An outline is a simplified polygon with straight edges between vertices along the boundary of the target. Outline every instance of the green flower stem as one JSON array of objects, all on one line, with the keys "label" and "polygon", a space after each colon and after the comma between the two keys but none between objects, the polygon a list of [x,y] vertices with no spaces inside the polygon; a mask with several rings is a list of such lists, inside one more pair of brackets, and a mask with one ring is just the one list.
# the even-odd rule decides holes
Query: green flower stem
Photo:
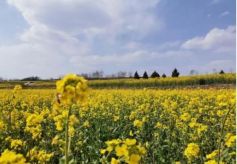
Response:
[{"label": "green flower stem", "polygon": [[220,130],[221,135],[220,133],[220,139],[218,147],[218,164],[220,164],[221,156],[222,141],[224,137],[223,134],[224,136],[224,131],[225,123],[227,119],[227,117],[229,114],[231,110],[231,108],[230,108],[224,118],[222,122],[221,131]]},{"label": "green flower stem", "polygon": [[65,164],[68,164],[69,162],[69,151],[70,147],[69,138],[69,131],[68,133],[69,129],[69,122],[71,111],[71,106],[68,111],[68,113],[66,121],[66,126],[65,141],[66,141],[65,146]]}]

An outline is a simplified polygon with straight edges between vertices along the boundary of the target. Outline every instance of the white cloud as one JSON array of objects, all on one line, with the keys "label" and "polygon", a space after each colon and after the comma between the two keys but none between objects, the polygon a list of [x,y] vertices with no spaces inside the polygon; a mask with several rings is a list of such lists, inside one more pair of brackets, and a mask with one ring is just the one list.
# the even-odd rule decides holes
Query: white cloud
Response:
[{"label": "white cloud", "polygon": [[158,47],[158,49],[164,51],[164,50],[168,50],[180,48],[180,44],[182,44],[181,41],[175,41],[171,42],[166,42],[162,44]]},{"label": "white cloud", "polygon": [[229,15],[231,13],[229,11],[225,11],[221,13],[220,16],[223,17]]},{"label": "white cloud", "polygon": [[151,9],[155,7],[159,2],[159,0],[150,0],[146,1],[132,0],[128,1],[122,0],[99,0],[95,1],[91,0],[39,0],[41,1],[34,0],[30,1],[24,0],[8,0],[9,4],[14,5],[22,14],[29,24],[34,25],[43,24],[52,29],[67,32],[67,33],[76,35],[79,34],[87,34],[92,31],[96,31],[96,34],[101,33],[112,33],[119,34],[128,32],[132,32],[145,34],[153,30],[158,28],[157,24],[159,25],[160,21],[157,21],[153,14],[151,13]]},{"label": "white cloud", "polygon": [[[64,59],[67,59],[62,55],[58,55],[52,48],[51,50],[40,45],[34,44],[33,45],[29,44],[22,43],[22,44],[0,47],[0,54],[5,56],[1,56],[0,64],[1,66],[0,72],[1,76],[6,77],[22,77],[27,76],[38,75],[44,77],[49,77],[52,73],[59,72],[65,73],[65,71],[68,71],[68,68],[62,68],[61,66],[62,64],[68,62]],[[47,54],[52,54],[50,55]]]},{"label": "white cloud", "polygon": [[216,52],[231,52],[235,51],[235,37],[236,33],[235,26],[230,26],[225,29],[223,29],[215,28],[210,31],[204,36],[195,37],[189,40],[188,40],[182,44],[182,48],[192,50],[212,50]]},{"label": "white cloud", "polygon": [[[119,62],[129,62],[130,59],[137,55],[141,57],[139,50],[135,50],[136,45],[140,44],[133,40],[140,39],[151,33],[160,29],[163,24],[154,13],[153,9],[159,4],[159,0],[146,0],[148,1],[132,0],[128,1],[124,0],[54,0],[7,0],[8,4],[14,6],[22,15],[29,25],[29,27],[24,33],[20,35],[18,43],[11,45],[0,45],[0,54],[4,54],[0,61],[8,71],[0,70],[0,73],[6,77],[11,74],[20,74],[21,77],[36,74],[45,77],[54,76],[71,71],[82,72],[97,70],[100,64],[112,65],[108,62],[116,62],[115,59]],[[125,51],[122,53],[116,52],[116,49],[125,49],[131,48],[135,52],[131,52],[131,56],[127,56]],[[99,51],[102,49],[115,49],[110,53],[120,55],[104,55]],[[98,48],[98,44],[103,44],[107,46],[103,48],[102,46]],[[13,67],[11,61],[15,62]]]},{"label": "white cloud", "polygon": [[210,31],[206,36],[198,37],[189,40],[184,43],[181,41],[172,41],[158,45],[147,45],[140,42],[144,38],[160,30],[164,24],[154,12],[160,0],[148,0],[144,1],[138,0],[98,0],[96,1],[90,0],[8,0],[9,4],[16,7],[23,16],[29,25],[25,32],[20,35],[19,42],[11,45],[0,45],[0,75],[6,77],[24,77],[34,75],[38,75],[42,77],[56,77],[59,75],[71,72],[79,73],[84,72],[91,72],[97,70],[103,70],[108,73],[112,73],[120,70],[135,71],[134,69],[151,71],[158,69],[163,72],[174,67],[183,68],[194,62],[193,57],[198,56],[195,52],[196,49],[205,51],[204,55],[213,52],[221,54],[227,51],[233,51],[234,47],[235,31],[234,26],[231,26],[226,29],[220,29],[216,28]]},{"label": "white cloud", "polygon": [[59,50],[64,54],[70,56],[76,55],[78,54],[78,50],[80,50],[80,53],[83,54],[89,53],[89,48],[87,44],[82,42],[76,38],[64,32],[50,29],[46,26],[42,25],[35,26],[37,25],[32,25],[26,32],[21,35],[21,39],[22,43],[28,44],[31,45],[39,45],[43,47],[45,49],[49,49],[49,50],[53,49],[56,53],[58,49]]}]

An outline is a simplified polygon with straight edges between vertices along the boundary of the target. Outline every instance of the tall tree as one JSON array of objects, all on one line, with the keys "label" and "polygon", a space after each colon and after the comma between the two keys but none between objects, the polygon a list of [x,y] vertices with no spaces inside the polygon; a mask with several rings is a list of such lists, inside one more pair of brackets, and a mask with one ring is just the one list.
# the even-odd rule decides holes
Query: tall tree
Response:
[{"label": "tall tree", "polygon": [[146,71],[145,71],[143,75],[143,77],[144,79],[148,79],[148,75]]},{"label": "tall tree", "polygon": [[140,77],[137,71],[136,71],[134,75],[135,80],[136,79],[139,79]]},{"label": "tall tree", "polygon": [[220,74],[224,74],[226,73],[222,70],[218,73]]},{"label": "tall tree", "polygon": [[166,74],[162,74],[162,77],[165,78],[166,78]]},{"label": "tall tree", "polygon": [[179,73],[177,69],[175,68],[172,73],[172,77],[178,77],[180,73]]},{"label": "tall tree", "polygon": [[161,76],[155,71],[151,74],[151,78],[159,78]]}]

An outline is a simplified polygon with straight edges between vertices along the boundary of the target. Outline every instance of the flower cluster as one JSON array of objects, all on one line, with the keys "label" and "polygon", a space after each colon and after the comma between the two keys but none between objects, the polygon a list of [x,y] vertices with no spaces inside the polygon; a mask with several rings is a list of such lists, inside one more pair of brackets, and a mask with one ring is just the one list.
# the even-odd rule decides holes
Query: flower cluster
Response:
[{"label": "flower cluster", "polygon": [[[140,144],[138,144],[136,139],[130,139],[128,138],[124,140],[119,139],[115,139],[108,141],[106,141],[107,148],[106,149],[102,149],[100,150],[101,154],[106,155],[106,156],[111,155],[111,164],[121,163],[124,162],[130,164],[138,164],[143,156],[146,154],[146,149]],[[105,156],[104,155],[102,159],[105,160]]]},{"label": "flower cluster", "polygon": [[54,153],[48,153],[44,150],[40,150],[36,147],[34,147],[34,148],[30,150],[27,154],[27,157],[29,157],[31,161],[37,161],[41,163],[45,163],[47,162],[52,158],[53,154]]},{"label": "flower cluster", "polygon": [[192,143],[188,144],[188,145],[184,152],[184,155],[190,160],[194,158],[198,157],[200,150],[199,146],[198,145],[194,143]]},{"label": "flower cluster", "polygon": [[22,154],[18,154],[14,152],[9,150],[5,150],[0,157],[0,164],[26,164],[26,160],[23,156]]},{"label": "flower cluster", "polygon": [[75,74],[70,74],[68,75],[67,75],[56,83],[58,96],[58,101],[63,103],[68,104],[79,102],[82,102],[85,98],[85,94],[88,88],[87,83],[87,81],[82,77],[78,76]]}]

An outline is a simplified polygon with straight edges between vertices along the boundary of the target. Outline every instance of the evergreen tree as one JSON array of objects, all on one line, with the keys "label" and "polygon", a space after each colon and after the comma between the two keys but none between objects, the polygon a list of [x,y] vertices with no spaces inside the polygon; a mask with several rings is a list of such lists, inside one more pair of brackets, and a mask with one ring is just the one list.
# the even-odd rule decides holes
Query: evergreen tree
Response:
[{"label": "evergreen tree", "polygon": [[220,74],[224,74],[226,73],[222,70],[218,73]]},{"label": "evergreen tree", "polygon": [[145,71],[143,75],[143,77],[144,79],[148,79],[148,75],[146,71]]},{"label": "evergreen tree", "polygon": [[177,69],[175,68],[172,73],[172,77],[178,77],[180,73],[179,73]]},{"label": "evergreen tree", "polygon": [[155,71],[151,74],[151,78],[159,78],[161,76]]},{"label": "evergreen tree", "polygon": [[136,79],[139,79],[140,77],[137,71],[136,71],[134,75],[135,80]]},{"label": "evergreen tree", "polygon": [[166,74],[162,74],[162,77],[165,78],[166,78]]}]

